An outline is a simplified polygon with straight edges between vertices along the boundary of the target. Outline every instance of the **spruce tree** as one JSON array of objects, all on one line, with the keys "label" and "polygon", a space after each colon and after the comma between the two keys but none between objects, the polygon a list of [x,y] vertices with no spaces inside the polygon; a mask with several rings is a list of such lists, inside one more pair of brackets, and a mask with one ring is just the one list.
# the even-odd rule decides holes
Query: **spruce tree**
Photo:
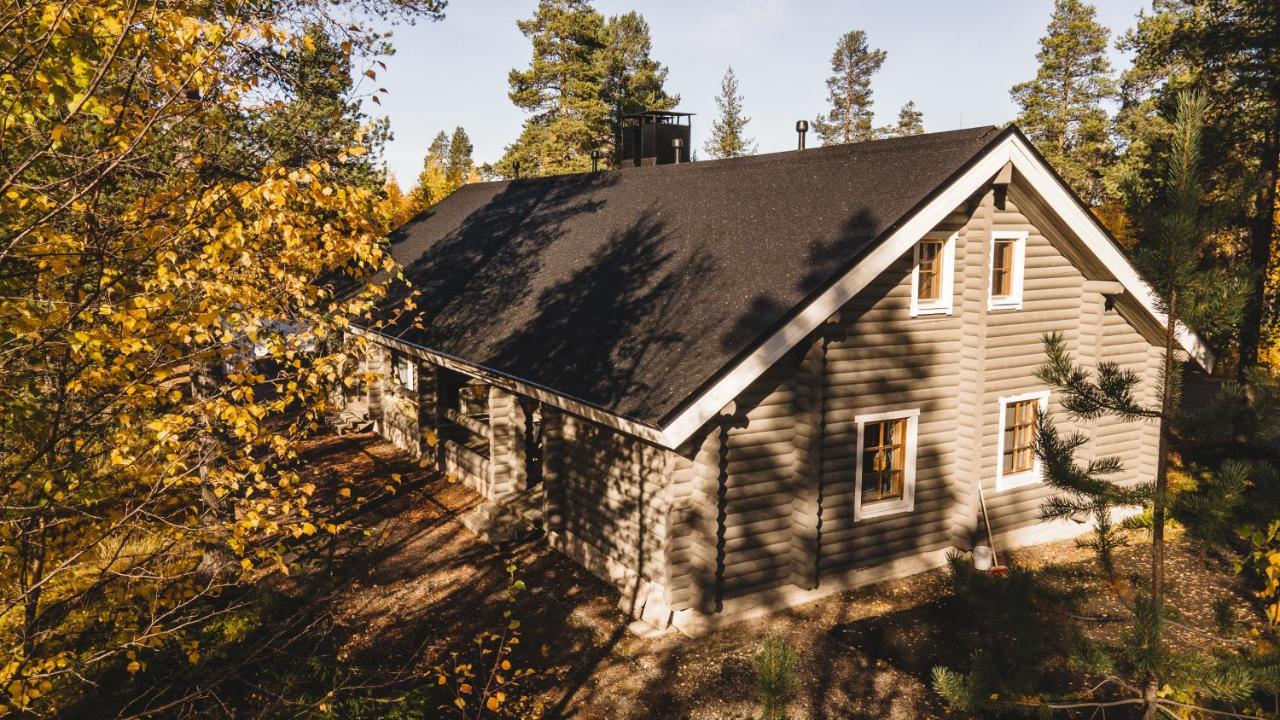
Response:
[{"label": "spruce tree", "polygon": [[413,215],[438,202],[449,194],[447,172],[447,165],[450,146],[450,138],[444,131],[440,131],[434,138],[423,161],[423,168],[418,177],[416,184],[409,194],[409,202]]},{"label": "spruce tree", "polygon": [[918,109],[913,101],[908,101],[899,111],[897,123],[887,134],[896,137],[902,137],[924,134],[923,119],[923,113]]},{"label": "spruce tree", "polygon": [[1114,96],[1116,89],[1111,66],[1106,56],[1110,32],[1096,21],[1094,7],[1080,0],[1056,0],[1046,34],[1040,41],[1039,68],[1035,79],[1015,85],[1010,94],[1022,110],[1016,122],[1055,168],[1082,197],[1093,206],[1099,206],[1105,198],[1102,177],[1114,155],[1108,118],[1101,102]]},{"label": "spruce tree", "polygon": [[827,81],[831,110],[815,117],[814,128],[824,145],[864,141],[874,138],[871,79],[883,64],[887,56],[886,51],[869,48],[865,32],[860,29],[846,33],[840,39],[830,61],[832,74]]},{"label": "spruce tree", "polygon": [[[1058,391],[1061,405],[1076,420],[1089,421],[1106,416],[1160,424],[1159,456],[1153,479],[1135,486],[1119,487],[1107,478],[1122,468],[1114,457],[1080,463],[1075,456],[1085,442],[1080,434],[1061,435],[1047,416],[1038,418],[1035,448],[1047,483],[1059,493],[1041,508],[1046,520],[1087,515],[1100,523],[1091,542],[1104,566],[1117,538],[1111,526],[1110,508],[1121,505],[1147,505],[1151,511],[1151,562],[1149,574],[1116,594],[1132,615],[1130,626],[1113,642],[1085,642],[1073,660],[1105,677],[1078,697],[1052,697],[1037,691],[1030,699],[998,693],[999,682],[976,657],[969,673],[934,667],[933,687],[954,707],[987,716],[1002,714],[1097,714],[1124,707],[1141,708],[1144,720],[1166,717],[1255,717],[1256,704],[1255,693],[1277,687],[1274,651],[1254,652],[1242,643],[1234,650],[1210,650],[1165,643],[1167,617],[1174,604],[1165,599],[1164,538],[1171,425],[1180,412],[1179,331],[1190,327],[1211,335],[1233,325],[1241,313],[1248,287],[1244,277],[1205,266],[1205,256],[1212,252],[1209,217],[1201,191],[1201,128],[1205,111],[1203,96],[1179,95],[1161,197],[1150,206],[1144,241],[1133,260],[1155,293],[1158,309],[1167,316],[1162,342],[1164,358],[1157,403],[1148,404],[1140,376],[1112,362],[1101,362],[1093,372],[1074,363],[1062,335],[1045,336],[1046,361],[1036,375]],[[1241,463],[1227,459],[1216,474],[1222,485],[1188,509],[1219,515],[1223,505],[1238,504],[1250,470]],[[1223,532],[1224,519],[1210,517],[1208,531]]]},{"label": "spruce tree", "polygon": [[462,127],[458,126],[454,130],[450,139],[445,162],[447,183],[450,192],[471,181],[474,173],[473,146],[466,132]]},{"label": "spruce tree", "polygon": [[719,117],[713,121],[711,135],[704,146],[705,151],[714,159],[738,157],[755,153],[756,145],[754,139],[748,138],[744,135],[745,129],[750,120],[743,112],[742,104],[743,98],[739,92],[737,79],[731,65],[722,78],[721,90],[715,101],[719,111]]}]

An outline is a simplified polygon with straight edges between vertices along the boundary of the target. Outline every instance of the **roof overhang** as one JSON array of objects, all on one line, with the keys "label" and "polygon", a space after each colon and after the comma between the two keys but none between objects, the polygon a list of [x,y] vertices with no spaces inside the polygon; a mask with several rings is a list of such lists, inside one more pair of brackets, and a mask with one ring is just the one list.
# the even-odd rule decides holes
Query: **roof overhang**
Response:
[{"label": "roof overhang", "polygon": [[376,330],[353,326],[349,330],[354,335],[367,337],[380,344],[482,381],[510,392],[528,397],[586,419],[658,445],[664,445],[662,433],[657,427],[620,416],[585,401],[570,397],[534,383],[399,339]]},{"label": "roof overhang", "polygon": [[[721,411],[762,374],[848,302],[957,207],[991,182],[1007,166],[1011,166],[1059,217],[1066,229],[1078,239],[1080,247],[1094,258],[1161,329],[1167,324],[1167,318],[1158,308],[1156,296],[1122,252],[1109,233],[1017,129],[1009,128],[920,206],[901,221],[861,259],[723,375],[699,393],[661,428],[659,444],[675,449]],[[1215,358],[1201,339],[1185,327],[1178,327],[1177,336],[1182,349],[1205,370],[1211,370]]]}]

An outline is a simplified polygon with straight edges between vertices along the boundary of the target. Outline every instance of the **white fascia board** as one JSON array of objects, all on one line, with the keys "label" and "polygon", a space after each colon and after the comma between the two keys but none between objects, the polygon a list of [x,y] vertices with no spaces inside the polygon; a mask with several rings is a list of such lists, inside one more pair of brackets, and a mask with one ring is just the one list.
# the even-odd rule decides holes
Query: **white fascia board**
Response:
[{"label": "white fascia board", "polygon": [[980,187],[991,179],[1009,159],[1010,144],[1003,142],[989,150],[987,154],[882,242],[790,321],[778,330],[661,430],[667,447],[677,447],[743,391],[757,378],[879,275]]},{"label": "white fascia board", "polygon": [[[990,181],[1010,161],[1088,249],[1163,328],[1168,318],[1157,310],[1154,293],[1093,217],[1014,131],[1009,133],[1000,143],[990,148],[985,155],[876,247],[844,275],[708,389],[661,430],[661,444],[675,449],[744,391],[755,380],[856,295],[965,200]],[[1197,335],[1180,326],[1177,339],[1190,356],[1203,367],[1211,371],[1214,357]]]},{"label": "white fascia board", "polygon": [[[1162,328],[1167,325],[1167,316],[1158,309],[1155,293],[1110,238],[1092,214],[1085,210],[1070,192],[1037,157],[1035,153],[1020,136],[1013,134],[1008,139],[1015,168],[1027,179],[1030,185],[1063,220],[1089,250],[1140,303]],[[1191,358],[1207,371],[1211,372],[1215,361],[1213,353],[1197,335],[1184,326],[1177,328],[1177,341]]]}]

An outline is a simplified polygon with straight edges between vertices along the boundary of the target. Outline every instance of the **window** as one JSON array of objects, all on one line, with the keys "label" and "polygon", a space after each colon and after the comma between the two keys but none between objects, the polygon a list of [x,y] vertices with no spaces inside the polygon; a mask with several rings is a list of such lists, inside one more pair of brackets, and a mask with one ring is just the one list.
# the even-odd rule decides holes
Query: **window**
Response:
[{"label": "window", "polygon": [[393,361],[395,377],[400,385],[404,388],[411,391],[416,390],[416,364],[413,358],[406,355],[396,354]]},{"label": "window", "polygon": [[1000,433],[998,446],[996,490],[1008,489],[1040,481],[1040,464],[1034,453],[1037,420],[1047,409],[1048,391],[1002,398],[1000,402]]},{"label": "window", "polygon": [[954,252],[956,233],[945,239],[937,238],[924,238],[915,245],[912,288],[911,316],[931,314],[950,314],[952,309]]},{"label": "window", "polygon": [[858,437],[855,501],[855,520],[911,511],[914,505],[915,463],[918,409],[856,417]]},{"label": "window", "polygon": [[994,231],[993,235],[990,270],[989,309],[1020,309],[1022,303],[1023,271],[1027,233],[1020,231]]}]

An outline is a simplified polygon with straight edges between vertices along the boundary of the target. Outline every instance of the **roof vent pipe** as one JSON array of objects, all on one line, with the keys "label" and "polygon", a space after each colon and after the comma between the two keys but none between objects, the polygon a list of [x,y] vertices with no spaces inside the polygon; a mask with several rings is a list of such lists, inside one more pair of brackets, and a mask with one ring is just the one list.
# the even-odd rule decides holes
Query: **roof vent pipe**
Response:
[{"label": "roof vent pipe", "polygon": [[683,145],[683,139],[678,137],[672,140],[673,156],[674,154],[673,164],[679,164],[681,161],[681,152]]},{"label": "roof vent pipe", "polygon": [[599,150],[593,150],[591,154],[592,164],[592,172],[598,172],[599,156]]},{"label": "roof vent pipe", "polygon": [[809,128],[809,124],[807,120],[797,120],[795,127],[798,137],[798,150],[804,150],[806,147],[806,135]]},{"label": "roof vent pipe", "polygon": [[514,179],[519,179],[520,175],[520,163],[517,159],[517,161],[513,161],[512,166],[514,175]]}]

